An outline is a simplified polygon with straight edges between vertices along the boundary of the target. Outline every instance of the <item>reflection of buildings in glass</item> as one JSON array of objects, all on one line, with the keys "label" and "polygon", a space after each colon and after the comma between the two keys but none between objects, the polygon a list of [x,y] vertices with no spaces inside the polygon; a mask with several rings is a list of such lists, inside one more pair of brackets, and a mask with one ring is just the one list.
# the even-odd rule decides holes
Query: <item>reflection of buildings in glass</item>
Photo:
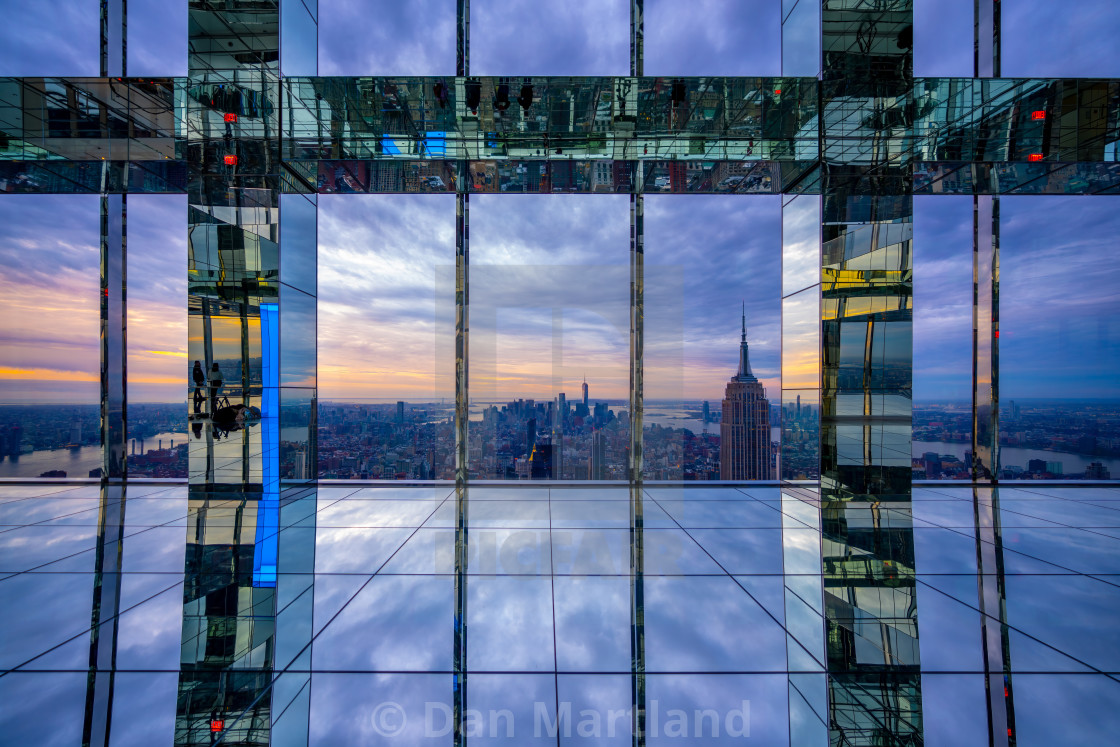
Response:
[{"label": "reflection of buildings in glass", "polygon": [[176,724],[176,744],[212,744],[215,724],[221,724],[216,731],[223,731],[227,722],[238,721],[234,732],[239,744],[268,744],[271,699],[259,697],[271,680],[275,622],[275,573],[269,578],[253,571],[260,566],[264,534],[270,534],[261,514],[262,502],[256,498],[237,497],[232,500],[210,500],[201,489],[192,495],[189,514],[178,713]]},{"label": "reflection of buildings in glass", "polygon": [[763,387],[750,370],[744,311],[743,317],[739,367],[736,375],[727,383],[722,407],[720,461],[720,480],[762,480],[771,479],[771,461],[769,404]]}]

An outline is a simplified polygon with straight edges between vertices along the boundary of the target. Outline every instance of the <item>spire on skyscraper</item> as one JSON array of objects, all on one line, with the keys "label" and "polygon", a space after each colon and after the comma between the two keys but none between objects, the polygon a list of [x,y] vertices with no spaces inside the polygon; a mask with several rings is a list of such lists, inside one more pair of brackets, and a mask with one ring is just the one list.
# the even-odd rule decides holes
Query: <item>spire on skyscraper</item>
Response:
[{"label": "spire on skyscraper", "polygon": [[746,333],[745,310],[745,302],[744,300],[742,311],[742,329],[740,351],[740,358],[739,367],[736,378],[741,379],[755,379],[750,367],[748,346]]}]

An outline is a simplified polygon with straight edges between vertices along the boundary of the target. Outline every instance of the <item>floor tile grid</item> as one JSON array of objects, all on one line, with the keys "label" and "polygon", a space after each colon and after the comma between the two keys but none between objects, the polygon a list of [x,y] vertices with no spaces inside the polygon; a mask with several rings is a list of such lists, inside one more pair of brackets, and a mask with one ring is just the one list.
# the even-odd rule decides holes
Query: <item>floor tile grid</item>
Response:
[{"label": "floor tile grid", "polygon": [[[720,569],[726,575],[733,580],[738,587],[786,634],[788,640],[794,640],[813,660],[817,659],[795,636],[791,635],[784,622],[777,619],[767,606],[763,604],[733,575],[709,553],[707,549],[694,538],[689,531],[674,518],[679,529],[689,536]],[[663,510],[656,498],[650,495],[650,499]]]},{"label": "floor tile grid", "polygon": [[[36,670],[28,665],[80,638],[89,636],[92,626],[76,634],[37,653],[13,667],[0,672],[0,677],[12,671],[67,671],[54,669],[48,670]],[[182,581],[182,572],[164,572],[164,574],[176,578],[174,582],[158,591],[149,595],[138,602],[120,610],[116,616],[118,619],[127,613],[137,609],[148,602],[179,586]],[[58,561],[96,550],[94,546],[62,557],[33,569],[8,574],[0,579],[0,583],[27,573],[41,572],[37,569]],[[189,517],[190,510],[187,515],[170,520],[162,524],[145,527],[141,530],[124,535],[125,540],[156,528],[172,525],[176,522]],[[157,572],[144,572],[146,576],[157,575]],[[157,492],[167,492],[176,488],[165,488]],[[110,622],[113,618],[107,618],[102,624]],[[164,670],[136,670],[140,671],[166,671]],[[143,497],[153,497],[151,493]],[[278,532],[268,537],[276,536]]]}]

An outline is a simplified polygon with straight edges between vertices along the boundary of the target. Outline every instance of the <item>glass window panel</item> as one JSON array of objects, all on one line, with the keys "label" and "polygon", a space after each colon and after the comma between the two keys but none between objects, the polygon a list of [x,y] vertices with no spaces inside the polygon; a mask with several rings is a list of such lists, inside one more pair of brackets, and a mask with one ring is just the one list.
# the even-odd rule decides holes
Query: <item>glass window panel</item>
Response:
[{"label": "glass window panel", "polygon": [[628,672],[630,668],[630,577],[578,577],[556,578],[553,587],[556,623],[557,669],[575,671]]},{"label": "glass window panel", "polygon": [[454,402],[454,203],[448,198],[395,195],[348,195],[320,197],[318,280],[319,477],[339,479],[450,479],[454,470],[453,406]]},{"label": "glass window panel", "polygon": [[555,664],[551,578],[500,577],[470,577],[467,589],[467,627],[470,631],[470,645],[467,652],[469,669],[484,671],[552,671]]},{"label": "glass window panel", "polygon": [[1114,312],[1120,303],[1120,269],[1110,257],[1115,245],[1114,218],[1118,200],[1108,197],[1001,197],[1000,364],[1001,478],[1049,476],[1065,478],[1120,478],[1120,454],[1115,445],[1120,437],[1120,405],[1115,374],[1120,367],[1120,322]]},{"label": "glass window panel", "polygon": [[[923,734],[926,746],[936,747],[966,744],[981,744],[989,740],[988,714],[986,706],[987,698],[984,676],[929,674],[923,673],[921,677],[921,691],[923,712],[932,716],[923,719]],[[934,716],[936,714],[952,714],[951,718]],[[1016,744],[1024,742],[1021,732]],[[1020,710],[1016,702],[1016,714]]]},{"label": "glass window panel", "polygon": [[820,35],[821,31],[821,4],[814,2],[804,2],[800,0],[782,0],[781,56],[782,75],[816,77],[820,71],[821,65]]},{"label": "glass window panel", "polygon": [[115,747],[143,747],[147,745],[172,743],[174,739],[176,705],[178,694],[178,672],[144,673],[121,673],[115,676],[112,710],[112,723],[110,746]]},{"label": "glass window panel", "polygon": [[317,292],[317,198],[309,199],[306,195],[284,194],[280,196],[281,210],[281,282],[312,295]]},{"label": "glass window panel", "polygon": [[[1120,603],[1111,584],[1097,579],[1081,576],[1008,576],[1007,581],[1007,620],[1014,628],[1065,655],[1104,671],[1115,671],[1120,665],[1120,634],[1108,621],[1120,614]],[[1011,662],[1020,671],[1051,669],[1034,662],[1028,650],[1021,653],[1013,648]],[[1058,667],[1067,671],[1081,667],[1071,662],[1058,661]],[[1063,610],[1060,615],[1042,612],[1044,608]]]},{"label": "glass window panel", "polygon": [[[784,651],[784,630],[730,577],[683,578],[649,577],[645,579],[645,623],[647,670],[653,672],[690,671],[784,671],[786,667]],[[751,637],[745,638],[734,631],[751,630]]]},{"label": "glass window panel", "polygon": [[973,532],[965,529],[947,529],[927,527],[914,527],[914,551],[916,568],[926,574],[951,574],[976,573],[976,546]]},{"label": "glass window panel", "polygon": [[699,499],[680,501],[659,500],[659,505],[676,521],[685,529],[696,528],[746,528],[750,529],[781,526],[783,516],[775,508],[759,501],[750,500],[744,495],[741,500],[710,501]]},{"label": "glass window panel", "polygon": [[549,536],[547,531],[516,529],[471,529],[468,553],[468,573],[476,574],[547,575],[550,571],[551,565]]},{"label": "glass window panel", "polygon": [[5,8],[5,23],[0,31],[0,46],[6,51],[0,59],[0,76],[97,76],[100,71],[100,38],[99,3],[19,3]]},{"label": "glass window panel", "polygon": [[316,538],[316,573],[362,573],[371,574],[377,571],[409,537],[413,530],[405,528],[360,529],[344,529],[318,528]]},{"label": "glass window panel", "polygon": [[782,254],[781,259],[782,285],[781,294],[787,296],[820,282],[820,264],[821,260],[820,241],[820,198],[813,195],[803,195],[785,202],[782,208],[781,223]]},{"label": "glass window panel", "polygon": [[1120,696],[1120,685],[1109,675],[1015,675],[1014,685],[1017,746],[1030,747],[1061,743],[1071,738],[1071,725],[1075,725],[1075,740],[1087,744],[1110,742],[1120,729],[1120,712],[1114,707]]},{"label": "glass window panel", "polygon": [[280,24],[281,38],[281,71],[285,76],[306,75],[316,75],[318,68],[317,55],[318,41],[317,14],[318,0],[287,0],[280,4],[281,20]]},{"label": "glass window panel", "polygon": [[1020,1],[1002,3],[1002,75],[1008,77],[1120,77],[1120,57],[1114,44],[1120,18],[1116,4],[1110,0],[1079,0],[1075,3],[1037,3]]},{"label": "glass window panel", "polygon": [[[446,671],[452,668],[452,633],[450,621],[454,618],[453,579],[449,576],[392,576],[380,575],[373,578],[320,633],[313,648],[313,660],[315,669],[373,671]],[[359,648],[354,645],[358,639],[364,641]]]},{"label": "glass window panel", "polygon": [[560,500],[552,502],[550,508],[551,528],[628,528],[630,524],[630,505],[628,501],[616,500],[590,499],[592,500]]},{"label": "glass window panel", "polygon": [[334,527],[338,528],[359,527],[420,527],[435,509],[435,504],[425,501],[395,500],[388,499],[379,501],[357,500],[342,500],[317,511],[316,522],[319,528]]},{"label": "glass window panel", "polygon": [[454,75],[456,63],[456,0],[429,0],[425,2],[395,2],[391,0],[318,0],[319,31],[318,60],[320,75]]},{"label": "glass window panel", "polygon": [[772,0],[712,0],[696,5],[687,5],[671,0],[648,0],[645,4],[645,74],[650,75],[693,76],[769,76],[781,74],[781,8]]},{"label": "glass window panel", "polygon": [[[128,60],[127,71],[130,76],[147,77],[187,76],[188,6],[184,4],[172,4],[162,0],[127,0],[127,50]],[[287,1],[283,5],[292,5]]]},{"label": "glass window panel", "polygon": [[[645,214],[644,461],[647,480],[773,479],[772,443],[778,440],[778,416],[780,329],[778,282],[781,256],[773,250],[782,242],[779,197],[695,197],[651,196],[645,200]],[[740,374],[743,324],[746,328],[748,372],[757,382],[730,383]],[[728,465],[721,464],[726,436]],[[719,164],[716,169],[729,169],[736,164]]]},{"label": "glass window panel", "polygon": [[180,574],[173,575],[169,573],[149,574],[126,573],[122,580],[121,614],[119,623],[116,665],[123,669],[137,669],[177,671],[180,666],[183,620],[183,583],[181,572],[184,557],[178,555]]},{"label": "glass window panel", "polygon": [[88,666],[89,637],[81,635],[90,628],[90,602],[93,592],[92,559],[82,573],[43,573],[23,574],[5,579],[0,585],[0,599],[6,611],[4,633],[0,640],[0,667],[6,670],[21,665],[76,636],[85,640],[86,655],[68,648],[66,660],[54,659],[54,666],[45,667],[41,659],[32,664],[31,668],[80,669]]},{"label": "glass window panel", "polygon": [[475,0],[471,5],[470,34],[470,72],[475,75],[568,75],[591,76],[626,75],[630,69],[630,28],[629,3],[625,0],[603,0],[595,3],[543,2],[496,0]]},{"label": "glass window panel", "polygon": [[819,387],[820,335],[820,289],[815,287],[785,298],[782,302],[782,388],[787,389],[814,389]]},{"label": "glass window panel", "polygon": [[696,529],[690,531],[691,536],[730,574],[782,574],[782,537],[780,528],[771,529]]},{"label": "glass window panel", "polygon": [[676,576],[688,574],[719,574],[723,572],[713,559],[686,533],[679,529],[646,529],[644,536],[644,572],[650,576],[657,575]]},{"label": "glass window panel", "polygon": [[[391,733],[401,744],[420,745],[448,745],[451,741],[452,688],[448,674],[351,674],[313,673],[312,678],[308,744],[363,744]],[[386,704],[398,704],[398,710]]]},{"label": "glass window panel", "polygon": [[615,675],[581,675],[558,675],[557,680],[557,695],[561,710],[558,730],[561,745],[579,745],[591,743],[621,747],[632,744],[632,721],[630,717],[632,702],[630,677]]},{"label": "glass window panel", "polygon": [[818,389],[795,390],[786,388],[782,393],[781,448],[780,466],[782,479],[797,480],[816,479],[819,475],[820,435],[820,398]]},{"label": "glass window panel", "polygon": [[[124,567],[126,571],[141,572],[175,572],[181,570],[186,540],[182,525],[170,525],[126,530],[124,542]],[[126,500],[126,520],[129,506]]]},{"label": "glass window panel", "polygon": [[1067,528],[1012,528],[1004,532],[1004,543],[1007,567],[1008,573],[1068,573],[1115,574],[1120,573],[1120,539],[1092,531]]},{"label": "glass window panel", "polygon": [[[917,602],[920,613],[920,633],[919,638],[920,660],[923,671],[983,672],[984,667],[983,653],[981,649],[981,616],[975,608],[977,602],[973,602],[971,607],[926,585],[919,583],[917,587]],[[975,596],[976,580],[975,576],[960,576],[951,578],[962,587],[971,587]],[[942,584],[947,583],[949,579],[943,579]]]},{"label": "glass window panel", "polygon": [[971,449],[972,409],[972,292],[973,257],[972,242],[972,199],[967,197],[919,197],[915,199],[913,392],[914,398],[912,455],[917,476],[927,479],[969,479],[969,464],[963,457],[963,449]]},{"label": "glass window panel", "polygon": [[314,388],[316,383],[316,321],[317,301],[315,297],[286,285],[280,284],[280,300],[281,366],[279,382],[282,387],[299,387]]},{"label": "glass window panel", "polygon": [[128,470],[131,477],[186,477],[188,441],[183,402],[192,362],[187,358],[187,320],[182,308],[187,294],[187,276],[183,271],[187,257],[187,233],[181,228],[186,212],[186,199],[179,196],[130,195],[127,202],[128,416],[129,447]]},{"label": "glass window panel", "polygon": [[[741,744],[749,726],[749,739],[758,743],[776,745],[789,743],[788,724],[787,675],[649,674],[647,681],[647,745],[660,747],[693,741],[708,744]],[[658,704],[655,712],[650,710],[652,703]],[[695,739],[698,731],[702,739]]]},{"label": "glass window panel", "polygon": [[5,270],[0,280],[0,318],[5,321],[3,367],[0,371],[0,401],[17,406],[0,408],[0,429],[5,435],[4,459],[0,464],[0,477],[37,477],[49,472],[54,476],[86,478],[90,471],[101,467],[100,416],[99,198],[94,196],[6,195],[0,204],[0,222],[5,240],[0,245],[0,263]]},{"label": "glass window panel", "polygon": [[914,75],[920,77],[971,77],[973,73],[974,27],[974,0],[914,0]]},{"label": "glass window panel", "polygon": [[624,479],[629,433],[629,335],[628,198],[624,196],[524,195],[514,198],[485,195],[471,200],[470,357],[472,476],[491,479]]},{"label": "glass window panel", "polygon": [[560,575],[601,574],[606,575],[628,574],[630,570],[630,558],[631,546],[629,530],[615,529],[556,529],[552,533],[553,574]]},{"label": "glass window panel", "polygon": [[[5,741],[21,744],[79,744],[82,738],[88,674],[84,672],[53,673],[30,673],[14,672],[0,679],[0,697],[7,706],[0,712],[0,725]],[[27,714],[50,714],[50,718],[29,718]]]},{"label": "glass window panel", "polygon": [[467,708],[462,727],[463,733],[470,742],[485,745],[499,744],[508,745],[555,745],[558,734],[549,725],[557,725],[555,675],[510,675],[474,674],[469,677],[470,684],[467,690]]}]

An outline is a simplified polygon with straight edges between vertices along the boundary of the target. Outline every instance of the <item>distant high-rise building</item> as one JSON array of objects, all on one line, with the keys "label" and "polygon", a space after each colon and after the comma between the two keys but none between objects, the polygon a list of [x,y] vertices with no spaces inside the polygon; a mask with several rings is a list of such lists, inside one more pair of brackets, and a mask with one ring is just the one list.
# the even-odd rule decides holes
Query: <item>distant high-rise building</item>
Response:
[{"label": "distant high-rise building", "polygon": [[308,452],[306,446],[299,446],[295,452],[293,462],[293,478],[296,480],[305,480],[309,478]]},{"label": "distant high-rise building", "polygon": [[607,479],[606,458],[606,440],[604,432],[600,429],[592,432],[592,441],[589,462],[588,480],[603,480]]},{"label": "distant high-rise building", "polygon": [[582,398],[584,407],[588,409],[589,403],[589,394],[588,385],[585,378],[582,384]]},{"label": "distant high-rise building", "polygon": [[744,306],[739,367],[736,375],[727,383],[722,408],[720,455],[720,479],[725,480],[766,480],[772,478],[771,463],[769,404],[763,387],[750,370]]},{"label": "distant high-rise building", "polygon": [[5,435],[4,452],[6,455],[17,456],[20,454],[22,441],[22,426],[17,424],[10,427]]},{"label": "distant high-rise building", "polygon": [[935,452],[925,452],[922,457],[922,461],[924,465],[927,479],[938,479],[941,475],[941,462],[939,454]]},{"label": "distant high-rise building", "polygon": [[552,479],[553,475],[553,447],[551,443],[543,440],[543,436],[541,442],[537,443],[533,448],[530,455],[530,475],[532,479]]},{"label": "distant high-rise building", "polygon": [[537,441],[536,434],[536,426],[537,422],[535,418],[530,418],[526,424],[526,453],[531,454]]},{"label": "distant high-rise building", "polygon": [[566,400],[566,394],[562,392],[559,395],[559,417],[562,419],[567,417],[568,411],[568,406]]},{"label": "distant high-rise building", "polygon": [[70,444],[75,445],[80,445],[82,440],[82,424],[80,420],[76,419],[72,421],[70,429]]},{"label": "distant high-rise building", "polygon": [[710,405],[708,401],[703,401],[703,407],[702,416],[705,423],[711,422]]},{"label": "distant high-rise building", "polygon": [[1106,480],[1111,479],[1110,471],[1104,466],[1102,462],[1093,462],[1086,468],[1085,475],[1085,479],[1096,480]]},{"label": "distant high-rise building", "polygon": [[402,401],[398,401],[396,404],[396,420],[399,424],[404,422],[404,413],[405,403]]}]

